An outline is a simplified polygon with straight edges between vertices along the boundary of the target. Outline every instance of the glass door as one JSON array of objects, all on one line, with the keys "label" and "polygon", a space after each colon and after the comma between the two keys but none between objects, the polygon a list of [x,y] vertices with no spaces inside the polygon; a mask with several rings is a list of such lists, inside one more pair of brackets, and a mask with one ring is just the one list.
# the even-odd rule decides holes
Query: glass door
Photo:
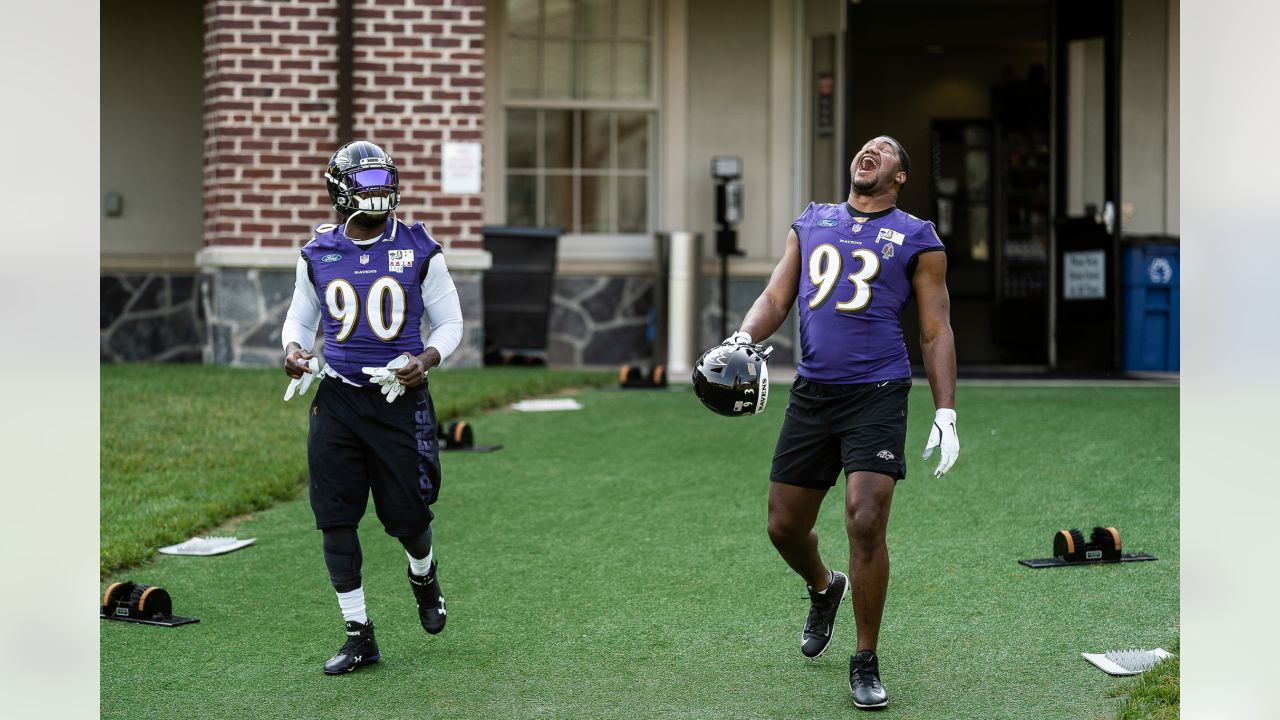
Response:
[{"label": "glass door", "polygon": [[1109,371],[1119,367],[1118,234],[1119,151],[1118,76],[1120,5],[1116,0],[1056,0],[1052,15],[1054,24],[1055,102],[1054,285],[1050,361],[1057,369],[1072,371]]}]

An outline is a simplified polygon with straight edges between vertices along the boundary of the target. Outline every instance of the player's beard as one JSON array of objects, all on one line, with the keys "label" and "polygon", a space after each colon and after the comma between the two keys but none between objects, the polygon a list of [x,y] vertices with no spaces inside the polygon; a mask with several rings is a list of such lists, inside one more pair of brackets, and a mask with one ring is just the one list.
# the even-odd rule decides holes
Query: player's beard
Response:
[{"label": "player's beard", "polygon": [[878,175],[864,179],[855,177],[851,183],[851,192],[855,191],[860,194],[869,194],[877,185],[879,180]]}]

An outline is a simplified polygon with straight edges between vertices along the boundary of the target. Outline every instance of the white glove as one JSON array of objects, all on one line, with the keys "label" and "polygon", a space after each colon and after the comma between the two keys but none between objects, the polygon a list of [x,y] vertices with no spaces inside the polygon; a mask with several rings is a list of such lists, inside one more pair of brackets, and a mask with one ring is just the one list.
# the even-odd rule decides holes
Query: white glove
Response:
[{"label": "white glove", "polygon": [[318,379],[319,369],[319,363],[318,359],[313,357],[307,363],[310,372],[304,372],[299,378],[291,379],[284,395],[284,401],[289,401],[295,394],[299,396],[304,395],[315,380]]},{"label": "white glove", "polygon": [[935,447],[941,446],[940,460],[935,471],[935,477],[940,477],[950,469],[957,459],[959,452],[959,445],[956,427],[956,413],[954,409],[946,408],[936,409],[935,416],[926,447],[923,454],[923,459],[929,459]]},{"label": "white glove", "polygon": [[724,345],[752,345],[754,343],[750,334],[742,330],[738,330],[729,337],[724,340],[721,344]]},{"label": "white glove", "polygon": [[386,397],[388,403],[394,402],[395,399],[404,393],[405,389],[394,373],[408,364],[409,358],[403,354],[393,359],[383,367],[362,367],[362,372],[369,376],[372,382],[380,386],[381,393]]}]

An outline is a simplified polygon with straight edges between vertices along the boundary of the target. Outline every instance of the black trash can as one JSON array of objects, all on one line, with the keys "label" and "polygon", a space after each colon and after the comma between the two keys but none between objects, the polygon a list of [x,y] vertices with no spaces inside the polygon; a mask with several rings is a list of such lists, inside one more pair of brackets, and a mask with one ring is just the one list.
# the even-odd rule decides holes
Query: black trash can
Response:
[{"label": "black trash can", "polygon": [[511,364],[513,356],[520,365],[536,360],[544,363],[548,345],[548,335],[558,240],[563,231],[559,228],[487,226],[482,229],[485,249],[492,255],[492,265],[484,274],[483,283],[485,364]]}]

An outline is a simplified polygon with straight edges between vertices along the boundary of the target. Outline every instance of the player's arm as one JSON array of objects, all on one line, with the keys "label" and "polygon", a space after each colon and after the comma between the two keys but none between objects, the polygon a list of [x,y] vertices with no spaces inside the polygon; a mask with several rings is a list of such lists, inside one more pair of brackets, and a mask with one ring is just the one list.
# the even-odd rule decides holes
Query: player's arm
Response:
[{"label": "player's arm", "polygon": [[418,385],[429,369],[442,363],[459,345],[463,335],[463,321],[457,291],[447,267],[443,254],[437,252],[429,261],[428,270],[420,288],[424,308],[430,329],[423,352],[416,356],[417,363],[411,363],[396,373],[400,382],[409,388]]},{"label": "player's arm", "polygon": [[793,228],[789,233],[782,258],[775,267],[767,286],[748,311],[738,331],[749,335],[751,342],[762,342],[774,333],[785,320],[798,294],[798,285],[801,262],[798,236]]},{"label": "player's arm", "polygon": [[306,362],[315,356],[311,353],[321,318],[321,310],[318,296],[310,277],[306,260],[300,258],[297,265],[295,277],[295,291],[282,328],[282,342],[285,350],[284,371],[292,378],[299,378],[305,372],[310,372]]},{"label": "player's arm", "polygon": [[945,253],[941,251],[930,251],[917,255],[917,265],[911,281],[918,307],[922,355],[936,410],[934,421],[924,454],[926,459],[931,455],[934,447],[942,446],[942,453],[934,476],[944,474],[956,460],[959,448],[955,425],[955,399],[956,367],[954,338],[949,319],[950,311],[949,295],[945,280],[947,265]]},{"label": "player's arm", "polygon": [[917,258],[917,265],[912,280],[913,290],[916,297],[919,315],[920,341],[924,364],[936,408],[954,409],[956,368],[954,338],[950,323],[950,308],[949,295],[945,279],[947,266],[946,253],[939,251],[921,253]]}]

